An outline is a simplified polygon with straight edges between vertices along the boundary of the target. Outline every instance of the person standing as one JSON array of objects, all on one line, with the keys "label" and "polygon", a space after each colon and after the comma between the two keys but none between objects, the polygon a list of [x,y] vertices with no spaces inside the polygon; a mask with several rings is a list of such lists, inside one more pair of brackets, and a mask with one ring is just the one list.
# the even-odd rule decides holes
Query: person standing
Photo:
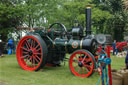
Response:
[{"label": "person standing", "polygon": [[114,40],[113,45],[113,54],[114,56],[116,52],[116,56],[118,54],[118,50],[116,46],[116,40]]},{"label": "person standing", "polygon": [[12,50],[13,50],[13,54],[15,54],[15,48],[13,39],[9,39],[7,44],[8,48],[9,46],[8,55],[12,54]]},{"label": "person standing", "polygon": [[128,69],[128,51],[127,49],[127,54],[125,59],[126,69]]}]

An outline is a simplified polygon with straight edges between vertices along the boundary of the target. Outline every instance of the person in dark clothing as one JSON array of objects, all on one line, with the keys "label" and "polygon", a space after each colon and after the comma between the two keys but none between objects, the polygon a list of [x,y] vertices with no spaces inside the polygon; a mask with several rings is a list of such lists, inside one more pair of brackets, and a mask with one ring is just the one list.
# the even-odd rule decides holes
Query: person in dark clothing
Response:
[{"label": "person in dark clothing", "polygon": [[113,55],[115,55],[115,52],[117,56],[118,52],[116,45],[116,40],[114,40],[113,45]]},{"label": "person in dark clothing", "polygon": [[128,69],[128,51],[127,49],[127,54],[125,59],[126,69]]}]

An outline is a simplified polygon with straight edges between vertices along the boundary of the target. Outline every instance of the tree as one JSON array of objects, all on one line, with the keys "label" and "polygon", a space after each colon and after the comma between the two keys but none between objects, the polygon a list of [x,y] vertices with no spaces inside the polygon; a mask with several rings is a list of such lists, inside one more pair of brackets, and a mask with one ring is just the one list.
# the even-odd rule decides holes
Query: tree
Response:
[{"label": "tree", "polygon": [[122,41],[124,37],[124,35],[126,24],[127,20],[126,22],[127,17],[124,11],[123,6],[123,1],[121,0],[109,0],[110,4],[109,3],[109,7],[111,7],[111,11],[110,9],[111,14],[113,14],[113,17],[109,20],[111,20],[111,24],[113,29],[113,38],[117,40],[118,41]]},{"label": "tree", "polygon": [[[106,21],[106,25],[105,25],[108,31],[113,35],[113,39],[116,39],[118,41],[122,41],[124,36],[125,29],[127,20],[127,16],[124,11],[123,6],[123,1],[121,0],[101,0],[103,1],[98,3],[94,0],[93,1],[93,3],[95,3],[97,7],[103,11],[107,11],[113,16]],[[110,30],[112,31],[109,31]]]},{"label": "tree", "polygon": [[8,34],[13,31],[14,31],[15,27],[16,27],[22,24],[23,19],[24,15],[24,7],[23,9],[22,5],[18,4],[14,4],[10,1],[8,0],[1,0],[0,3],[0,30],[1,28],[0,34],[3,36],[1,37],[3,41],[6,41],[7,39]]},{"label": "tree", "polygon": [[37,27],[44,26],[48,27],[49,24],[55,22],[56,20],[57,14],[56,14],[58,9],[60,5],[59,4],[61,3],[58,3],[62,1],[58,0],[37,0],[39,1],[35,0],[25,0],[24,3],[24,5],[26,9],[26,16],[24,20],[24,25],[28,26],[29,27]]},{"label": "tree", "polygon": [[107,31],[105,24],[107,20],[111,18],[112,15],[107,11],[103,10],[105,11],[103,11],[97,7],[96,6],[96,5],[92,3],[92,0],[71,0],[70,2],[66,2],[64,3],[62,8],[61,9],[59,13],[63,13],[61,15],[62,19],[61,17],[61,22],[65,22],[63,23],[69,28],[71,28],[73,25],[75,20],[77,20],[84,28],[85,26],[85,22],[86,24],[85,19],[85,11],[86,7],[91,6],[92,8],[92,28],[93,32],[102,33],[107,32],[106,29]]}]

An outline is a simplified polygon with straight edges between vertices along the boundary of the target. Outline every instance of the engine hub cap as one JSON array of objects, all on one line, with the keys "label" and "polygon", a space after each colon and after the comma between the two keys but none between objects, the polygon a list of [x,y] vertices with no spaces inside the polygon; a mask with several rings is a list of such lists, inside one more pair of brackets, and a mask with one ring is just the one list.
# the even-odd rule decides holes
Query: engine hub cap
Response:
[{"label": "engine hub cap", "polygon": [[83,67],[83,63],[81,62],[79,62],[78,65],[79,67]]},{"label": "engine hub cap", "polygon": [[29,52],[30,57],[31,56],[33,55],[33,51],[31,49]]}]

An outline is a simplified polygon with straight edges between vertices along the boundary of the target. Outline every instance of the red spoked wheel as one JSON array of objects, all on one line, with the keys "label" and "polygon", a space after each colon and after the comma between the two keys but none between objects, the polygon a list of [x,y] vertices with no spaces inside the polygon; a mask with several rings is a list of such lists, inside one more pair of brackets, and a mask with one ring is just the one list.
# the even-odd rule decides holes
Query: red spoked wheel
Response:
[{"label": "red spoked wheel", "polygon": [[17,48],[17,54],[16,52],[18,62],[21,67],[25,70],[32,71],[36,71],[38,70],[45,65],[45,61],[47,53],[47,48],[45,43],[39,36],[35,35],[28,35],[24,37],[19,41]]},{"label": "red spoked wheel", "polygon": [[85,50],[78,50],[74,52],[71,56],[69,62],[70,69],[73,74],[79,77],[88,77],[93,73],[93,69],[97,68],[96,67],[96,63],[94,57],[89,51]]}]

